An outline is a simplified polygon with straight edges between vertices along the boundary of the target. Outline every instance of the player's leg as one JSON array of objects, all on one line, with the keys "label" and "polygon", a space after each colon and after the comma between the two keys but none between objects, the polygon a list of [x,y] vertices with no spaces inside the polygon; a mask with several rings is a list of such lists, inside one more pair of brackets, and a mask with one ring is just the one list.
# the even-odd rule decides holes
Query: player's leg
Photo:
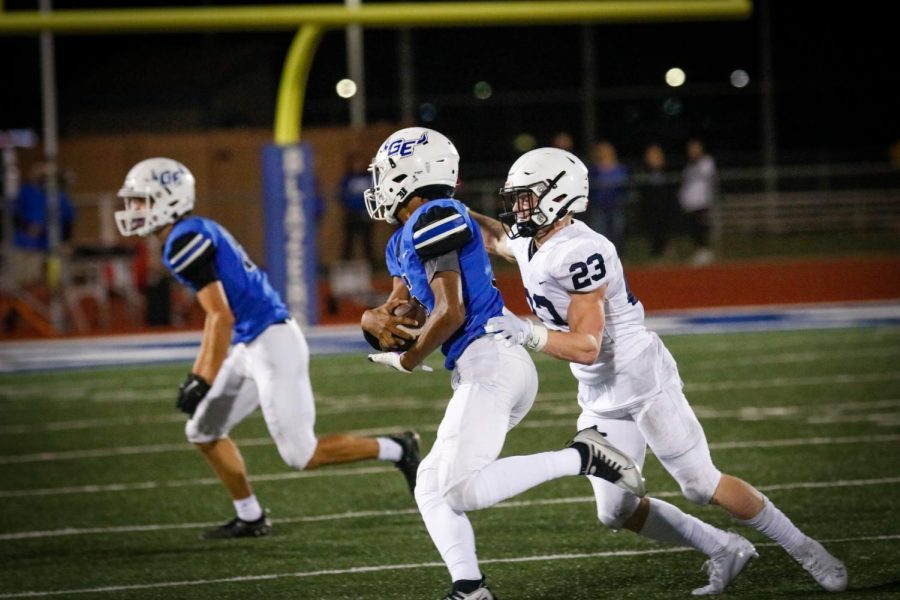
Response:
[{"label": "player's leg", "polygon": [[451,508],[441,492],[439,481],[439,465],[442,461],[443,441],[438,437],[428,454],[419,465],[417,481],[414,494],[422,518],[431,539],[448,569],[453,585],[453,590],[465,593],[478,588],[483,578],[477,559],[474,531],[465,513]]},{"label": "player's leg", "polygon": [[[507,430],[519,422],[529,410],[536,394],[537,380],[533,364],[525,351],[518,347],[509,349],[484,338],[473,343],[458,361],[452,379],[454,391],[437,432],[437,437],[431,450],[420,465],[415,495],[423,520],[436,547],[448,568],[453,583],[450,598],[455,594],[465,598],[483,596],[490,599],[477,559],[474,533],[465,512],[469,481],[495,460],[502,448]],[[569,448],[568,454],[577,469],[578,453]]]},{"label": "player's leg", "polygon": [[236,511],[235,519],[221,527],[206,532],[203,537],[214,538],[256,536],[268,534],[270,527],[248,481],[245,463],[237,446],[228,436],[229,431],[254,410],[258,404],[257,390],[253,381],[244,377],[246,358],[246,347],[241,345],[233,348],[220,370],[209,392],[186,425],[186,437],[197,446],[230,495]]},{"label": "player's leg", "polygon": [[752,486],[742,480],[718,471],[713,464],[703,429],[683,394],[674,364],[667,351],[662,355],[676,373],[664,387],[663,391],[646,410],[636,416],[636,421],[647,439],[648,443],[664,466],[680,485],[685,496],[691,501],[701,505],[712,503],[718,505],[742,523],[759,531],[780,545],[811,574],[822,587],[831,591],[846,589],[847,577],[845,566],[830,554],[817,542],[803,533],[767,498]]},{"label": "player's leg", "polygon": [[763,494],[745,481],[723,473],[722,478],[710,502],[720,506],[741,522],[765,535],[780,545],[826,590],[835,592],[845,590],[848,584],[848,577],[846,568],[842,562],[827,551],[819,542],[805,534],[776,506]]},{"label": "player's leg", "polygon": [[[473,344],[472,355],[466,354],[459,362],[460,383],[445,415],[444,424],[455,423],[453,436],[444,435],[446,464],[443,473],[442,487],[452,508],[466,511],[488,507],[555,478],[584,474],[590,468],[604,467],[610,456],[615,457],[616,467],[602,472],[604,477],[621,478],[620,471],[631,469],[639,473],[632,460],[595,432],[580,432],[568,448],[529,455],[508,457],[497,460],[505,438],[505,428],[513,428],[530,408],[537,389],[537,378],[533,363],[523,349],[516,346],[509,348],[486,339]],[[482,353],[480,343],[495,346],[490,353]],[[623,477],[616,485],[626,485]]]},{"label": "player's leg", "polygon": [[451,507],[458,511],[474,510],[488,507],[546,481],[562,476],[579,474],[581,459],[578,451],[571,448],[525,456],[509,457],[497,460],[504,443],[507,431],[518,423],[530,409],[537,392],[537,376],[533,363],[525,350],[517,346],[511,348],[485,338],[474,342],[458,362],[455,391],[437,434],[443,445],[439,468],[441,490]]},{"label": "player's leg", "polygon": [[[640,406],[634,413],[635,424],[663,465],[679,484],[685,496],[695,502],[703,504],[709,501],[721,476],[711,460],[702,428],[692,412],[686,413],[671,396],[680,396],[680,385],[662,389],[662,393]],[[695,595],[721,594],[733,580],[758,554],[752,544],[742,536],[716,528],[682,511],[673,505],[654,498],[650,502],[646,519],[640,534],[662,541],[693,547],[708,555],[709,559],[704,565],[709,575],[708,585],[693,590]]]},{"label": "player's leg", "polygon": [[381,459],[399,464],[415,454],[411,474],[416,470],[418,458],[418,437],[412,432],[394,437],[371,438],[340,434],[327,435],[317,439],[314,432],[315,416],[314,398],[309,376],[309,350],[302,332],[294,321],[269,328],[249,345],[252,376],[256,380],[260,393],[260,404],[269,430],[284,461],[296,469],[313,469],[321,466],[371,459]]},{"label": "player's leg", "polygon": [[[593,477],[588,477],[595,491],[598,518],[605,525],[613,530],[626,529],[658,542],[693,548],[709,556],[713,563],[718,562],[716,585],[702,593],[720,593],[751,557],[740,553],[752,551],[752,545],[739,536],[725,532],[685,513],[675,506],[660,499],[648,497],[638,498],[613,485]],[[618,414],[619,418],[611,418],[584,410],[578,421],[578,428],[594,426],[605,433],[614,445],[632,456],[642,466],[645,456],[646,442],[636,423],[626,414]],[[579,393],[585,395],[586,391],[583,385]]]}]

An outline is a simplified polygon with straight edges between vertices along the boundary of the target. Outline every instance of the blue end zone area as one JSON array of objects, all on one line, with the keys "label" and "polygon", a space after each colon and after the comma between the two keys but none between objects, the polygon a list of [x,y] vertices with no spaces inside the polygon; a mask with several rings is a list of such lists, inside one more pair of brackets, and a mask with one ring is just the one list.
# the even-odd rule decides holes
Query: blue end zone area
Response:
[{"label": "blue end zone area", "polygon": [[[201,335],[199,331],[179,333],[100,337],[45,341],[21,341],[0,343],[0,373],[164,363],[190,363],[198,351]],[[647,327],[662,335],[719,333],[882,326],[900,327],[900,302],[863,304],[773,308],[768,307],[658,313],[647,317]],[[357,325],[344,326],[310,327],[303,328],[313,355],[359,352],[361,356],[371,350]]]}]

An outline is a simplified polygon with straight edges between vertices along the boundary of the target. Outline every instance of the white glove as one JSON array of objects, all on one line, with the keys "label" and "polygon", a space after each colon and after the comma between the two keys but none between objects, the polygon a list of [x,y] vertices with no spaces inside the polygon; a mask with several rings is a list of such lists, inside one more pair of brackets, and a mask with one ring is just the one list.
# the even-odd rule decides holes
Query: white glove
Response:
[{"label": "white glove", "polygon": [[508,348],[515,344],[522,345],[534,351],[541,351],[548,341],[548,330],[543,324],[527,319],[521,319],[511,313],[505,313],[501,316],[490,318],[484,328],[486,333],[493,334],[494,340],[503,341]]},{"label": "white glove", "polygon": [[[383,353],[368,354],[368,361],[375,363],[382,364],[397,370],[405,374],[411,374],[412,371],[405,368],[402,364],[400,358],[402,354],[397,352],[381,352]],[[431,372],[434,370],[427,365],[422,364],[417,367],[426,372]]]}]

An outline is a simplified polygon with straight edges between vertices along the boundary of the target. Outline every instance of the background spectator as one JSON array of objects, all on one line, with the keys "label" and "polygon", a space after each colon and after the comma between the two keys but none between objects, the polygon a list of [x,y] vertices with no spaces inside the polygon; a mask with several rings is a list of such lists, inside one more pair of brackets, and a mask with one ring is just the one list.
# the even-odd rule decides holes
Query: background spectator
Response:
[{"label": "background spectator", "polygon": [[373,248],[373,239],[371,225],[365,204],[364,193],[372,184],[372,179],[367,169],[369,160],[360,153],[354,152],[348,156],[346,171],[340,182],[339,193],[342,206],[345,212],[345,234],[342,255],[342,260],[351,260],[354,255],[354,244],[357,239],[361,240],[362,245],[361,252],[362,258],[371,263],[374,256],[378,256],[379,252]]},{"label": "background spectator", "polygon": [[690,139],[686,147],[688,162],[683,171],[679,197],[680,206],[685,216],[689,234],[696,245],[696,249],[692,261],[697,266],[708,264],[715,259],[709,243],[709,211],[715,198],[717,173],[714,158],[706,153],[703,143],[697,139]]},{"label": "background spectator", "polygon": [[[16,259],[12,262],[14,271],[13,276],[18,284],[25,285],[37,283],[42,278],[44,259],[49,250],[48,231],[49,219],[47,189],[48,168],[46,163],[37,163],[32,170],[30,178],[20,188],[15,201],[14,214],[14,244],[16,251]],[[61,168],[57,170],[57,188],[59,192],[60,230],[60,241],[65,242],[70,239],[75,216],[75,212],[67,192],[67,178]]]},{"label": "background spectator", "polygon": [[590,188],[588,209],[585,214],[587,224],[610,240],[616,247],[620,254],[624,254],[624,236],[626,221],[625,208],[626,210],[629,181],[629,173],[627,167],[619,163],[616,148],[608,141],[602,140],[594,146],[592,163],[589,167]]},{"label": "background spectator", "polygon": [[555,133],[551,141],[551,146],[576,154],[574,149],[575,147],[574,140],[571,134],[566,131],[560,131]]},{"label": "background spectator", "polygon": [[641,223],[649,239],[650,245],[650,252],[653,257],[660,257],[664,254],[672,228],[676,205],[674,195],[665,173],[666,163],[664,151],[659,144],[654,143],[646,147],[644,154],[644,167],[636,176],[640,197],[640,213]]}]

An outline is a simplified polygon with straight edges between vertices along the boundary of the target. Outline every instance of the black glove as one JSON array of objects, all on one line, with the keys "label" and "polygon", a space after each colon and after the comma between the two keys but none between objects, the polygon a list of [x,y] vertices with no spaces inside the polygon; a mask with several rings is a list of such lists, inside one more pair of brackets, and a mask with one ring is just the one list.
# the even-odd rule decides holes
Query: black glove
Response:
[{"label": "black glove", "polygon": [[199,404],[209,391],[210,387],[209,383],[202,377],[193,373],[189,373],[185,381],[179,387],[179,393],[176,405],[178,409],[192,417]]}]

